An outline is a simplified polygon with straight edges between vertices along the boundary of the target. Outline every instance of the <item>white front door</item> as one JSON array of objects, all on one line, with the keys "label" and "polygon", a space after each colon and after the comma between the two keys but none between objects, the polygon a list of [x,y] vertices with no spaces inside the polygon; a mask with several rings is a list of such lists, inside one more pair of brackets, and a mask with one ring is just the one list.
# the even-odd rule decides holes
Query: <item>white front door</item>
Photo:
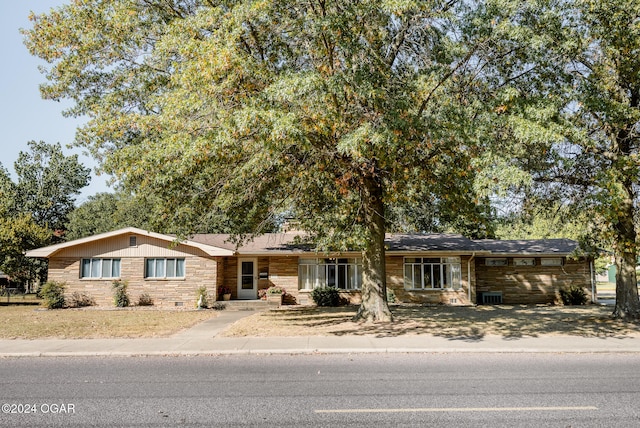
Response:
[{"label": "white front door", "polygon": [[257,299],[257,259],[238,259],[238,288],[237,293],[238,299]]}]

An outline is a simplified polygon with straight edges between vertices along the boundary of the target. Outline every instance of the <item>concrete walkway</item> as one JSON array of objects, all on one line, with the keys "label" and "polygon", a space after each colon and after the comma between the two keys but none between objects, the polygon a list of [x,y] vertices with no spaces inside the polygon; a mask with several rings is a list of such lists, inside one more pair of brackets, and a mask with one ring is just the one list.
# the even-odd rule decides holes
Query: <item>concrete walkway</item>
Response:
[{"label": "concrete walkway", "polygon": [[382,337],[378,336],[353,336],[255,337],[229,338],[221,337],[217,334],[236,320],[256,313],[251,311],[224,311],[218,316],[168,338],[116,339],[53,339],[31,340],[0,340],[0,357],[53,356],[115,356],[261,354],[363,353],[584,353],[640,353],[640,335],[604,337],[554,336],[515,338],[505,338],[501,336],[487,336],[476,338],[448,338],[431,335]]}]

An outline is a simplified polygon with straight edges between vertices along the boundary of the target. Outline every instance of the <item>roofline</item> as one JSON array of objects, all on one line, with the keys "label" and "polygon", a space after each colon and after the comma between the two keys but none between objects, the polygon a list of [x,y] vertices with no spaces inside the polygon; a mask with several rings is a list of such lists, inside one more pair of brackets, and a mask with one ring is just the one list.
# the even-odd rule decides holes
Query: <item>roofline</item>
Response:
[{"label": "roofline", "polygon": [[409,256],[418,254],[449,255],[467,255],[471,256],[473,255],[478,256],[491,255],[492,253],[486,250],[429,250],[424,249],[420,250],[387,250],[386,253],[387,254],[398,256]]},{"label": "roofline", "polygon": [[531,252],[492,252],[488,255],[491,257],[497,256],[495,257],[566,257],[570,256],[574,254],[573,252],[559,252],[553,253]]},{"label": "roofline", "polygon": [[121,229],[103,233],[75,240],[27,251],[26,254],[27,257],[41,258],[48,258],[54,255],[64,249],[93,242],[100,240],[127,234],[136,234],[150,237],[168,242],[175,242],[184,245],[197,248],[211,256],[231,256],[235,254],[233,251],[188,240],[178,240],[172,236],[149,231],[133,227],[129,227]]}]

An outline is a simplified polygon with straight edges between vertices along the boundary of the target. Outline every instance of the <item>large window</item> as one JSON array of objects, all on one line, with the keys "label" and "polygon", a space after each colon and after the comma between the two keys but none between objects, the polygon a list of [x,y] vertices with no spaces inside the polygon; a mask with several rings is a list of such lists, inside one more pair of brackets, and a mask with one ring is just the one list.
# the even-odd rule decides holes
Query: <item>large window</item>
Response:
[{"label": "large window", "polygon": [[461,286],[461,265],[460,258],[456,257],[444,257],[442,258],[405,258],[404,263],[404,279],[405,289],[411,289],[415,290],[426,289],[446,289],[444,288],[459,289]]},{"label": "large window", "polygon": [[94,278],[98,279],[103,278],[120,278],[120,259],[112,258],[92,258],[90,259],[82,259],[81,264],[81,278]]},{"label": "large window", "polygon": [[303,290],[311,290],[317,287],[328,286],[346,290],[356,290],[361,288],[362,276],[362,270],[361,259],[357,258],[336,258],[314,259],[303,259],[299,260],[299,288]]},{"label": "large window", "polygon": [[185,278],[185,258],[150,258],[146,259],[145,268],[145,278]]}]

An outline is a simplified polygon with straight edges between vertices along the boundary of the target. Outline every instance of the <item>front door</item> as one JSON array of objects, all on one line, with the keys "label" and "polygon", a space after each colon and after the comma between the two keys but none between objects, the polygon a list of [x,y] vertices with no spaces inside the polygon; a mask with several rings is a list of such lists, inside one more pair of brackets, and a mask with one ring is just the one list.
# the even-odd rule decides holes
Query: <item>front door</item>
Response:
[{"label": "front door", "polygon": [[238,299],[257,299],[257,276],[256,269],[257,259],[238,259]]}]

